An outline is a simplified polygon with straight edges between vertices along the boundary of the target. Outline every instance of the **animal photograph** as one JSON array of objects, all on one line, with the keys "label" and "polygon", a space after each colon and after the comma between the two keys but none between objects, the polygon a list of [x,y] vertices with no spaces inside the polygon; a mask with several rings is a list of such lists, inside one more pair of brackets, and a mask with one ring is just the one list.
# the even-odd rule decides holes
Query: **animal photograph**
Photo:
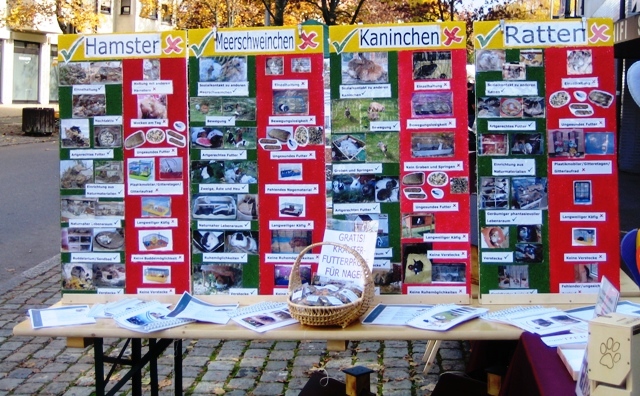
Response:
[{"label": "animal photograph", "polygon": [[417,81],[422,80],[438,80],[451,79],[452,75],[452,70],[451,51],[420,51],[413,53],[413,79]]},{"label": "animal photograph", "polygon": [[191,123],[206,123],[207,116],[222,116],[223,112],[222,111],[223,97],[191,97],[189,100],[189,118]]},{"label": "animal photograph", "polygon": [[342,84],[370,84],[389,83],[388,72],[388,52],[358,52],[356,53],[342,53],[341,62],[341,66]]},{"label": "animal photograph", "polygon": [[138,95],[138,112],[137,119],[168,119],[167,110],[167,95],[157,94],[150,94],[148,95]]},{"label": "animal photograph", "polygon": [[365,136],[365,146],[367,147],[366,154],[366,162],[377,163],[399,163],[399,140],[397,132],[382,133],[378,132],[376,133],[367,133]]},{"label": "animal photograph", "polygon": [[61,119],[60,124],[61,135],[60,138],[62,148],[85,148],[91,146],[89,119]]},{"label": "animal photograph", "polygon": [[221,57],[201,57],[199,60],[199,82],[242,82],[247,81],[247,61],[246,57],[235,56],[229,57],[219,56]]},{"label": "animal photograph", "polygon": [[243,265],[235,263],[219,263],[213,264],[209,263],[197,264],[194,263],[192,271],[193,293],[201,295],[229,294],[229,289],[243,287]]},{"label": "animal photograph", "polygon": [[414,244],[404,244],[402,247],[403,264],[404,274],[404,284],[432,284],[432,263],[427,257],[427,252],[433,248],[431,243],[416,243]]}]

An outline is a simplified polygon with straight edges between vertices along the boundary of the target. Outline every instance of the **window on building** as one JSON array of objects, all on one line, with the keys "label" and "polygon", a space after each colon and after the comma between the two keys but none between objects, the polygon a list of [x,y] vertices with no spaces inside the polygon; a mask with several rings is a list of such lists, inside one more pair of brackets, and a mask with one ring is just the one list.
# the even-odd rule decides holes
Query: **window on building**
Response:
[{"label": "window on building", "polygon": [[121,15],[130,15],[131,10],[130,1],[131,0],[121,0]]},{"label": "window on building", "polygon": [[171,25],[173,16],[172,11],[172,10],[168,4],[162,4],[161,7],[161,12],[162,24]]},{"label": "window on building", "polygon": [[57,45],[52,44],[50,52],[50,69],[49,92],[49,100],[52,102],[58,102],[59,95],[58,94],[59,77],[58,54],[58,49]]},{"label": "window on building", "polygon": [[99,12],[105,14],[111,14],[111,0],[99,0]]}]

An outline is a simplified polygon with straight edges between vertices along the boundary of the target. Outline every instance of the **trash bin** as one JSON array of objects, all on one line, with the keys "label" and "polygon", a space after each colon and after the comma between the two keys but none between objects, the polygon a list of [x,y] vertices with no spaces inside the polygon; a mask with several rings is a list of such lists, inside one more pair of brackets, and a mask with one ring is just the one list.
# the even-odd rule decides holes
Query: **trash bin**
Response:
[{"label": "trash bin", "polygon": [[22,113],[22,131],[28,134],[52,134],[55,130],[55,112],[53,108],[23,108]]}]

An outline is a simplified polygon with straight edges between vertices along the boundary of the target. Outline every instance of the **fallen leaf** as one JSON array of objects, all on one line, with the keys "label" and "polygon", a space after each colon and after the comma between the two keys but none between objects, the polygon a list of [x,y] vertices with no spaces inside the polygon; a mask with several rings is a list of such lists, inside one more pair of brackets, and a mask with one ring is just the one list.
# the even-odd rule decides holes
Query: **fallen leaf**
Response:
[{"label": "fallen leaf", "polygon": [[161,381],[159,381],[158,385],[160,389],[166,387],[170,386],[172,384],[172,380],[170,379],[165,379]]},{"label": "fallen leaf", "polygon": [[226,393],[226,391],[222,388],[215,388],[213,391],[214,394],[218,395],[222,395]]}]

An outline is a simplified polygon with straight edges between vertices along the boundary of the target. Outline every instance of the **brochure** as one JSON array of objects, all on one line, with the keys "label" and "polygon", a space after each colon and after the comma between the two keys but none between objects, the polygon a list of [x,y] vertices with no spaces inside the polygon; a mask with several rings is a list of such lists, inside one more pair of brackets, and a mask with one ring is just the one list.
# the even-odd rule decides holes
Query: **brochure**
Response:
[{"label": "brochure", "polygon": [[[587,321],[594,318],[595,310],[595,305],[587,306],[584,307],[571,309],[566,311],[567,314],[575,318]],[[640,304],[634,303],[630,301],[623,301],[619,302],[615,310],[618,313],[634,316],[640,316]]]},{"label": "brochure", "polygon": [[292,324],[299,323],[296,319],[292,318],[288,309],[288,303],[270,302],[263,302],[241,308],[229,313],[229,315],[233,321],[247,328],[261,333],[270,330],[286,326]]},{"label": "brochure", "polygon": [[113,317],[115,321],[119,326],[130,330],[147,333],[174,327],[194,322],[194,319],[172,318],[168,318],[165,316],[171,312],[164,304],[156,301],[149,301],[135,306]]},{"label": "brochure", "polygon": [[238,308],[238,304],[215,305],[207,303],[191,295],[187,292],[184,292],[182,296],[172,311],[165,316],[168,318],[173,318],[192,319],[201,322],[205,322],[219,324],[227,324],[230,318],[228,313],[234,311]]},{"label": "brochure", "polygon": [[65,306],[53,308],[39,309],[29,309],[28,312],[33,329],[37,329],[41,328],[50,327],[69,326],[74,325],[91,324],[96,323],[96,319],[88,315],[90,309],[88,305],[75,305],[71,306]]},{"label": "brochure", "polygon": [[454,304],[441,304],[433,307],[423,312],[407,322],[407,325],[421,329],[439,331],[445,331],[459,324],[480,316],[489,310],[486,308],[479,308],[467,306],[462,306]]},{"label": "brochure", "polygon": [[411,319],[416,316],[433,307],[433,305],[409,304],[378,304],[362,321],[363,324],[384,325],[404,325]]},{"label": "brochure", "polygon": [[481,318],[486,320],[499,322],[515,326],[529,332],[541,335],[547,335],[565,331],[569,331],[576,327],[584,326],[584,322],[578,319],[569,316],[566,312],[554,307],[544,307],[537,305],[535,306],[519,306],[492,312],[485,314]]}]

